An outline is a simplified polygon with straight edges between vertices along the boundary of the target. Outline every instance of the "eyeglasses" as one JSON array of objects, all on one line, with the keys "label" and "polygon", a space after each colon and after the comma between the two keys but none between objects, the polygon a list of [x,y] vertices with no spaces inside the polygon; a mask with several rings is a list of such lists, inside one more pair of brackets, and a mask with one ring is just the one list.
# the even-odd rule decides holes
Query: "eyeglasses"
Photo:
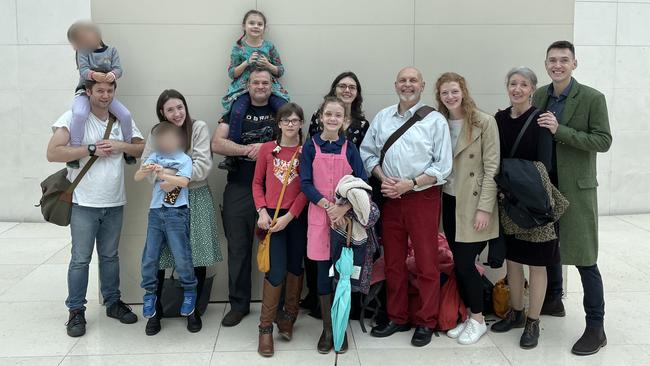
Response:
[{"label": "eyeglasses", "polygon": [[355,85],[350,84],[350,85],[342,83],[336,85],[337,89],[344,90],[348,89],[350,91],[355,91],[357,90],[357,86]]},{"label": "eyeglasses", "polygon": [[282,118],[281,120],[280,118],[280,123],[284,126],[290,126],[290,125],[294,126],[298,126],[302,121],[302,120],[298,118],[290,119],[286,119]]}]

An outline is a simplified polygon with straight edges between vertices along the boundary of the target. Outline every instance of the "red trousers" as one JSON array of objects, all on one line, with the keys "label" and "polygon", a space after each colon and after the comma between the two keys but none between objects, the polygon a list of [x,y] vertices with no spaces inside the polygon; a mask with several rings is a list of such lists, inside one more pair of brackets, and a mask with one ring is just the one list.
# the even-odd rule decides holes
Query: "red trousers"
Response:
[{"label": "red trousers", "polygon": [[[405,324],[410,323],[435,329],[437,325],[439,306],[440,284],[440,272],[438,268],[438,232],[440,216],[441,198],[441,190],[438,185],[423,191],[406,194],[399,199],[389,199],[384,203],[381,214],[382,220],[382,242],[384,247],[385,263],[385,271],[387,287],[387,307],[389,319],[398,324]],[[413,315],[409,319],[409,298],[408,294],[409,282],[409,274],[406,263],[409,237],[413,246],[417,273],[417,289],[419,293],[420,303]]]}]

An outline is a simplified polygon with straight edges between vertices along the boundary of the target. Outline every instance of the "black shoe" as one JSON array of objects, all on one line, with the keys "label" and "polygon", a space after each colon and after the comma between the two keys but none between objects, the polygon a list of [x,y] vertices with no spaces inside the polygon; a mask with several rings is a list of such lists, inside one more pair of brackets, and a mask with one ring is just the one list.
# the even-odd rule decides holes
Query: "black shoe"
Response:
[{"label": "black shoe", "polygon": [[540,331],[539,324],[540,323],[539,319],[535,319],[527,318],[524,331],[520,339],[520,347],[523,349],[530,349],[535,348],[538,344],[538,340],[540,335]]},{"label": "black shoe", "polygon": [[67,168],[78,169],[80,168],[80,164],[79,160],[74,160],[66,163]]},{"label": "black shoe", "polygon": [[517,328],[524,328],[526,322],[526,318],[523,310],[517,311],[512,309],[506,314],[505,318],[496,323],[491,326],[491,331],[498,333],[508,332],[512,329]]},{"label": "black shoe", "polygon": [[561,297],[556,298],[547,302],[544,302],[541,311],[540,315],[545,315],[557,317],[566,317],[566,312]]},{"label": "black shoe", "polygon": [[106,315],[111,318],[117,319],[124,324],[131,324],[136,323],[138,319],[136,315],[132,311],[131,307],[126,304],[120,300],[119,300],[106,308]]},{"label": "black shoe", "polygon": [[145,329],[145,334],[148,336],[152,336],[158,334],[161,330],[161,322],[160,317],[159,319],[157,315],[153,317],[148,319]]},{"label": "black shoe", "polygon": [[136,164],[137,161],[136,158],[130,155],[127,155],[125,152],[124,155],[124,159],[127,165],[132,165]]},{"label": "black shoe", "polygon": [[187,317],[187,330],[192,333],[196,333],[200,331],[202,328],[202,321],[201,319],[198,311],[195,311],[194,313]]},{"label": "black shoe", "polygon": [[380,325],[373,327],[370,334],[375,337],[381,338],[390,336],[397,332],[405,332],[410,330],[411,326],[407,324],[403,325],[400,325],[391,321],[386,324]]},{"label": "black shoe", "polygon": [[69,319],[66,324],[67,332],[68,336],[73,337],[79,337],[84,335],[86,331],[85,309],[81,309],[77,310],[73,310],[69,312]]},{"label": "black shoe", "polygon": [[232,327],[238,325],[241,321],[248,313],[249,312],[242,312],[234,310],[231,309],[224,317],[221,322],[223,326],[228,327]]},{"label": "black shoe", "polygon": [[428,345],[431,341],[432,336],[434,332],[434,329],[429,328],[425,326],[417,326],[411,340],[411,344],[416,347],[422,347]]},{"label": "black shoe", "polygon": [[579,340],[573,345],[571,352],[576,355],[591,355],[596,353],[603,347],[607,346],[607,339],[604,330],[604,326],[596,327],[591,327],[587,326],[583,334]]}]

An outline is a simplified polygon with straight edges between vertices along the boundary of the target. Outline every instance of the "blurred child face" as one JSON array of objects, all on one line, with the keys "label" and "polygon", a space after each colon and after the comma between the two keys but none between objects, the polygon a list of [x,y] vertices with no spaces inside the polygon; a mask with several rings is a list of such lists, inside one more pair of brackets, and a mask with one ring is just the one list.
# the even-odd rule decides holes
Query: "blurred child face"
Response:
[{"label": "blurred child face", "polygon": [[75,50],[95,50],[101,46],[101,40],[99,35],[96,30],[89,26],[85,26],[80,28],[71,43]]},{"label": "blurred child face", "polygon": [[256,14],[250,14],[247,18],[244,24],[244,30],[247,36],[252,37],[260,37],[264,34],[265,26],[264,19],[260,15]]},{"label": "blurred child face", "polygon": [[292,139],[296,137],[302,127],[303,123],[302,119],[295,113],[292,113],[290,116],[282,117],[279,122],[279,126],[282,132],[282,136],[288,139]]},{"label": "blurred child face", "polygon": [[175,152],[181,149],[181,140],[178,133],[174,131],[167,131],[156,136],[155,139],[156,143],[156,147],[159,152],[170,154]]},{"label": "blurred child face", "polygon": [[323,110],[321,114],[321,122],[322,122],[324,131],[332,132],[338,134],[342,127],[344,122],[345,116],[345,110],[343,106],[339,103],[330,102],[324,106]]}]

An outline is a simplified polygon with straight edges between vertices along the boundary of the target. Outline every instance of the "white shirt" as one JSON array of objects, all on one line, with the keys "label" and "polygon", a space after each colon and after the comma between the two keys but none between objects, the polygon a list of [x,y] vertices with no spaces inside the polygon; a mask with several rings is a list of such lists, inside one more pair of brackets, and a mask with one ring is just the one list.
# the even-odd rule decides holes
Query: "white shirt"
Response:
[{"label": "white shirt", "polygon": [[[124,179],[124,163],[123,154],[114,154],[108,157],[100,157],[93,165],[82,179],[73,194],[73,202],[81,206],[100,208],[122,206],[126,204],[126,197]],[[102,139],[109,120],[103,121],[91,113],[85,124],[85,131],[82,145],[93,144]],[[53,132],[58,128],[65,128],[69,130],[73,112],[67,110],[52,126]],[[91,157],[85,157],[80,160],[80,169],[74,169],[68,168],[68,180],[73,181]],[[122,141],[123,137],[119,121],[115,120],[109,139]],[[133,121],[133,138],[144,138]]]},{"label": "white shirt", "polygon": [[[422,174],[436,177],[436,185],[445,184],[445,179],[451,171],[453,158],[449,130],[446,119],[439,112],[434,111],[408,129],[388,150],[383,161],[382,171],[388,176],[406,179],[412,179]],[[416,111],[425,104],[420,102],[400,116],[397,105],[393,105],[382,110],[375,116],[363,141],[360,149],[361,157],[369,174],[379,164],[381,149],[391,134],[413,116]],[[426,185],[417,187],[417,191],[429,188],[433,185]]]},{"label": "white shirt", "polygon": [[[450,118],[449,123],[450,136],[451,140],[452,151],[455,152],[457,143],[461,132],[464,120],[463,119],[457,120],[451,120]],[[454,183],[455,179],[455,175],[452,168],[452,171],[447,178],[447,182],[443,187],[443,192],[453,196],[455,196]]]}]

